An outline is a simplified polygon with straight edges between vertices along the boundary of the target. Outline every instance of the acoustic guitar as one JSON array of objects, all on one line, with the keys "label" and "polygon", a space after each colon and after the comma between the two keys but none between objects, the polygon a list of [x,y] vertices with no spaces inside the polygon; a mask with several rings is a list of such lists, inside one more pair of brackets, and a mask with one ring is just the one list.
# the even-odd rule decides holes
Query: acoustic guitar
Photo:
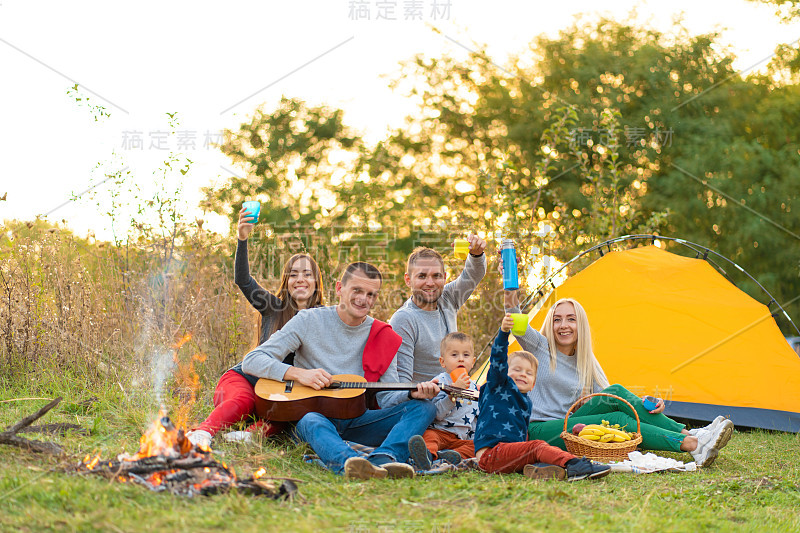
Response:
[{"label": "acoustic guitar", "polygon": [[[256,399],[255,412],[260,418],[273,421],[297,421],[310,412],[317,412],[327,417],[345,419],[358,417],[367,411],[366,391],[417,390],[417,383],[391,383],[369,382],[362,376],[342,374],[333,376],[333,382],[329,387],[317,390],[294,381],[279,381],[263,378],[259,379],[255,387]],[[480,395],[475,391],[444,385],[440,389],[452,396],[477,402]]]}]

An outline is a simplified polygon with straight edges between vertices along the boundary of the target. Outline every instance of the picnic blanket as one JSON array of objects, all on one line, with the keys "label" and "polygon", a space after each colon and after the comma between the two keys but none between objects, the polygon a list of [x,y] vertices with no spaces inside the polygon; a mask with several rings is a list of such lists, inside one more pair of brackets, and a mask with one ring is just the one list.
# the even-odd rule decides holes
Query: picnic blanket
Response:
[{"label": "picnic blanket", "polygon": [[[454,465],[442,460],[433,461],[431,469],[427,470],[420,470],[415,467],[417,475],[432,475],[441,474],[447,472],[461,472],[473,470],[478,470],[478,461],[474,458],[462,460],[458,465]],[[367,457],[375,448],[350,441],[344,441],[348,445],[362,457]],[[316,454],[307,454],[302,457],[305,462],[327,469],[325,465]]]}]

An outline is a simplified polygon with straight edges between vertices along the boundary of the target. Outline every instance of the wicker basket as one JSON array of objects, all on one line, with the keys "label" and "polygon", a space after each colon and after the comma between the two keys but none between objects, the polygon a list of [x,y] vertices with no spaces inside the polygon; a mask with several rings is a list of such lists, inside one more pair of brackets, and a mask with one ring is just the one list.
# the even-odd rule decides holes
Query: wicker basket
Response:
[{"label": "wicker basket", "polygon": [[[568,411],[564,421],[564,429],[560,436],[564,441],[569,452],[579,457],[584,456],[592,460],[603,462],[616,461],[622,461],[628,458],[628,453],[635,450],[642,441],[641,430],[641,423],[637,412],[629,402],[615,395],[604,393],[596,393],[582,397],[573,404]],[[620,400],[626,404],[633,412],[637,422],[637,430],[630,441],[620,442],[605,442],[593,441],[574,435],[567,429],[569,416],[580,402],[595,396],[608,396]]]}]

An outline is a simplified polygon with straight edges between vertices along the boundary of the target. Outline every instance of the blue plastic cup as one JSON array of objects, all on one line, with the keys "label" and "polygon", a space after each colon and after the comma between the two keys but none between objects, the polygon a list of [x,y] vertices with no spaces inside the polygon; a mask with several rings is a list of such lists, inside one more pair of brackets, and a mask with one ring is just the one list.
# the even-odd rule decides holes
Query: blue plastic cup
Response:
[{"label": "blue plastic cup", "polygon": [[643,400],[643,404],[644,408],[648,411],[652,411],[653,410],[657,407],[658,403],[658,399],[652,396],[645,396]]},{"label": "blue plastic cup", "polygon": [[245,201],[242,205],[247,211],[249,215],[251,215],[249,220],[246,220],[246,222],[255,224],[258,220],[260,213],[260,203],[257,201]]}]

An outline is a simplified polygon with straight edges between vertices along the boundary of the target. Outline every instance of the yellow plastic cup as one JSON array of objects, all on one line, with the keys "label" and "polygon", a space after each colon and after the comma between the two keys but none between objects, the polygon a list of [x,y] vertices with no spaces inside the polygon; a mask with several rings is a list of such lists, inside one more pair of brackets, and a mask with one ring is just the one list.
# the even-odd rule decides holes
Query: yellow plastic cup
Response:
[{"label": "yellow plastic cup", "polygon": [[511,331],[513,335],[518,336],[522,336],[526,333],[528,326],[529,318],[529,314],[517,313],[513,313],[509,315],[513,318],[513,326]]},{"label": "yellow plastic cup", "polygon": [[469,242],[465,239],[455,239],[454,244],[454,256],[458,259],[466,259],[468,255],[469,251]]}]

